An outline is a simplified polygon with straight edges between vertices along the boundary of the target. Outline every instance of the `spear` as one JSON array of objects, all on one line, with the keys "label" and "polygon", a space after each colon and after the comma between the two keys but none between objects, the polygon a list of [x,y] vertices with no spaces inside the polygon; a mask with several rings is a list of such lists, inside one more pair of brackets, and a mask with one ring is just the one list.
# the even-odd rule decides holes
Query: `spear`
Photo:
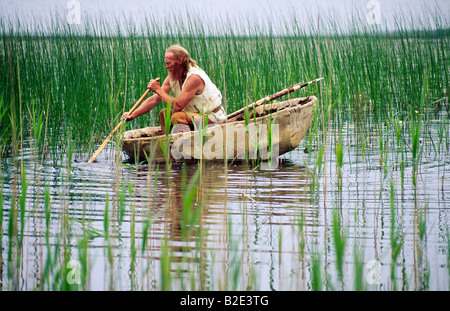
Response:
[{"label": "spear", "polygon": [[292,92],[303,88],[309,85],[317,82],[325,78],[322,77],[305,83],[299,83],[283,90],[274,94],[268,96],[259,100],[258,101],[228,115],[227,118],[228,120],[242,113],[246,109],[252,109],[272,100],[280,97]]}]

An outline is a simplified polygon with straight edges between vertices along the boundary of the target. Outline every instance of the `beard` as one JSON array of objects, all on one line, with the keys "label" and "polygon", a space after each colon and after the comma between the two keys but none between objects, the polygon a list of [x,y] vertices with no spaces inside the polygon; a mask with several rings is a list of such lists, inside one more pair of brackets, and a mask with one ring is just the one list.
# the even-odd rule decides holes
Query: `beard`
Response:
[{"label": "beard", "polygon": [[187,74],[188,73],[183,71],[185,70],[179,69],[181,70],[169,71],[168,69],[168,74],[171,80],[178,80],[182,78],[185,78]]}]

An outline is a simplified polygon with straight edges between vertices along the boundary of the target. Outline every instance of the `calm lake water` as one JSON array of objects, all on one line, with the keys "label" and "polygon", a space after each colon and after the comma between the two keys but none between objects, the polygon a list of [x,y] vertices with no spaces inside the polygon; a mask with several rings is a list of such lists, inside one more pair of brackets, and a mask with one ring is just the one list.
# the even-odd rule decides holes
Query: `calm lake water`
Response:
[{"label": "calm lake water", "polygon": [[[341,289],[354,290],[359,280],[363,290],[449,290],[449,248],[448,241],[450,184],[449,129],[447,125],[438,151],[438,130],[447,118],[443,115],[429,122],[429,129],[421,139],[423,152],[419,168],[417,188],[413,187],[411,159],[405,159],[405,169],[401,170],[401,153],[387,139],[384,149],[380,151],[380,137],[392,137],[392,133],[382,134],[368,126],[364,149],[353,124],[346,124],[342,132],[343,157],[342,178],[338,178],[335,150],[336,133],[329,131],[323,167],[318,179],[313,180],[318,151],[305,153],[305,141],[296,149],[280,158],[279,165],[270,171],[246,164],[175,164],[169,169],[165,166],[122,164],[121,152],[112,147],[103,151],[94,164],[85,163],[90,155],[77,155],[69,162],[66,156],[56,165],[47,157],[41,164],[27,141],[17,163],[22,161],[28,185],[24,196],[20,173],[20,164],[15,166],[11,158],[2,165],[3,221],[3,289],[19,288],[25,290],[48,288],[65,264],[71,281],[79,289],[102,290],[158,290],[167,285],[172,290],[311,290],[315,273],[319,271],[323,290]],[[7,235],[12,205],[19,206],[21,196],[25,201],[23,251],[19,268],[10,267],[17,246]],[[343,255],[337,254],[333,223],[336,215],[340,216],[339,232],[344,236],[345,244]],[[192,207],[186,212],[190,181],[195,181],[196,173],[199,177]],[[49,188],[51,210],[48,230],[45,215],[45,187]],[[85,283],[79,278],[84,264],[89,269]],[[20,274],[16,282],[6,274],[10,270]],[[339,276],[338,257],[343,259],[343,277]],[[402,242],[395,258],[392,249],[396,242]],[[46,260],[53,257],[57,259],[46,269]],[[86,235],[88,243],[84,249],[80,243]],[[400,239],[392,239],[397,231]],[[49,280],[43,282],[43,275],[47,275]],[[315,262],[320,268],[314,271]]]}]

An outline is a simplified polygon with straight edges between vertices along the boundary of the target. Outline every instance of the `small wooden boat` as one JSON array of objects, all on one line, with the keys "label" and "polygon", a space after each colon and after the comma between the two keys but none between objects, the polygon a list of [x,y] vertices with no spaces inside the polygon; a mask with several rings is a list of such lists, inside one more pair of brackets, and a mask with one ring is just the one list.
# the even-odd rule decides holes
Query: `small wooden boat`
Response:
[{"label": "small wooden boat", "polygon": [[169,161],[179,162],[204,160],[213,161],[252,160],[268,160],[273,159],[296,148],[306,134],[312,121],[317,100],[316,96],[310,96],[262,105],[229,118],[226,124],[212,125],[192,131],[168,135],[162,134],[159,126],[127,131],[123,135],[122,149],[131,160],[162,162]]}]

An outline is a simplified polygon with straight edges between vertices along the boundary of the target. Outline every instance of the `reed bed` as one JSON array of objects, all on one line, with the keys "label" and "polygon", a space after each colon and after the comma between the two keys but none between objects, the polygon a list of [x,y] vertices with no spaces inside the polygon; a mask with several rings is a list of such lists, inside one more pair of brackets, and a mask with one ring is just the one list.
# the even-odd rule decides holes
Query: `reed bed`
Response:
[{"label": "reed bed", "polygon": [[[445,200],[429,201],[428,192],[447,197],[450,111],[448,102],[449,76],[448,57],[450,32],[447,21],[436,15],[435,26],[418,31],[399,23],[395,32],[389,32],[356,23],[350,30],[341,29],[337,20],[313,21],[305,29],[293,18],[284,21],[288,35],[282,36],[250,27],[245,35],[235,32],[226,22],[219,28],[225,30],[214,35],[194,18],[160,25],[149,16],[141,33],[133,23],[111,25],[101,20],[83,19],[84,27],[71,27],[56,15],[52,28],[31,29],[6,20],[0,21],[0,190],[0,288],[7,290],[88,290],[92,288],[145,290],[256,290],[260,289],[345,290],[411,290],[444,289],[431,268],[428,235],[444,237],[448,272],[448,220],[444,214]],[[310,132],[301,147],[306,149],[301,161],[306,170],[295,176],[299,185],[291,205],[257,203],[280,197],[272,188],[278,171],[265,172],[250,165],[236,175],[248,177],[246,183],[239,185],[239,198],[232,197],[237,188],[227,191],[232,165],[219,168],[209,175],[204,162],[189,171],[185,166],[159,166],[149,163],[125,163],[116,148],[121,143],[117,138],[103,155],[93,178],[83,163],[118,122],[121,115],[144,92],[149,79],[166,76],[163,60],[165,48],[175,43],[183,44],[222,91],[224,105],[229,113],[290,85],[324,76],[324,81],[301,92],[320,97]],[[158,109],[133,122],[128,128],[156,125]],[[31,265],[28,261],[29,243],[34,243],[40,254],[38,263]],[[217,189],[225,189],[224,203],[218,204],[211,198]],[[259,178],[270,185],[257,190]],[[267,245],[260,241],[261,237],[274,236]],[[94,270],[103,282],[100,286],[93,279]],[[29,277],[29,266],[37,267],[33,278]],[[433,189],[427,185],[428,178],[436,178]],[[430,223],[430,219],[442,219],[440,224]],[[43,171],[51,168],[55,173],[48,175]]]},{"label": "reed bed", "polygon": [[[151,18],[147,19],[148,33],[135,33],[135,25],[129,24],[128,29],[122,30],[119,23],[115,35],[107,34],[100,21],[86,20],[82,31],[69,25],[56,16],[53,28],[32,30],[25,26],[11,26],[11,20],[1,20],[1,86],[2,150],[7,153],[13,130],[11,122],[18,124],[20,112],[24,115],[29,111],[21,106],[34,104],[34,110],[48,121],[47,127],[52,129],[47,138],[49,145],[64,148],[63,137],[69,130],[78,149],[93,151],[95,144],[109,133],[121,114],[143,93],[150,78],[166,76],[163,61],[164,51],[170,44],[179,43],[186,47],[221,89],[227,111],[231,112],[264,96],[296,83],[324,76],[327,90],[321,98],[323,103],[335,103],[333,118],[362,118],[361,114],[370,112],[375,121],[388,119],[386,105],[391,105],[398,111],[418,110],[424,78],[428,80],[429,97],[431,101],[442,100],[448,87],[448,68],[445,62],[448,49],[448,25],[426,31],[406,31],[400,27],[395,33],[382,33],[370,28],[345,32],[330,20],[326,22],[333,31],[333,36],[320,34],[320,25],[313,29],[317,34],[309,35],[294,23],[286,22],[286,27],[292,29],[293,36],[258,35],[258,29],[250,30],[250,34],[244,37],[230,31],[221,36],[206,35],[204,27],[193,20],[186,25],[178,25],[179,29],[171,23],[155,29]],[[135,126],[155,124],[156,112],[134,122]],[[185,34],[184,28],[190,28],[189,36]],[[304,93],[313,92],[316,85]],[[162,29],[170,29],[163,33]]]}]

